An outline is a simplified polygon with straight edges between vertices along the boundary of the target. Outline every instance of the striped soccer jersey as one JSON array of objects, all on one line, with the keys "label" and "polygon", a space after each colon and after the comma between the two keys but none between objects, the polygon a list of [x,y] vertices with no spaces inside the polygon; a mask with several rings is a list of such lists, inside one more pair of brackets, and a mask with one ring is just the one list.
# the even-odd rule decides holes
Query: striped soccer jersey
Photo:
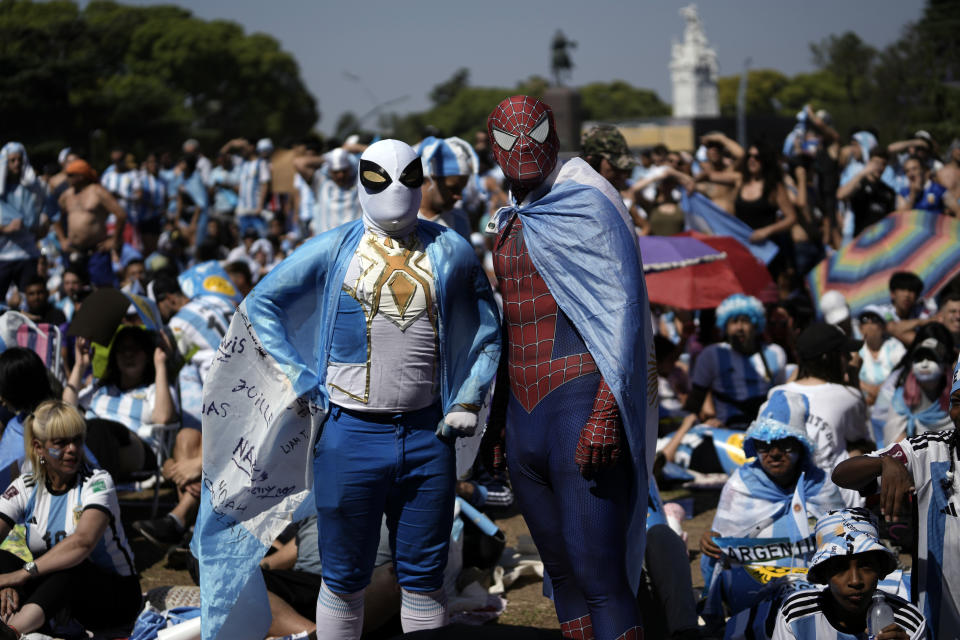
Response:
[{"label": "striped soccer jersey", "polygon": [[259,157],[244,161],[240,167],[237,215],[259,215],[261,211],[259,204],[260,190],[264,188],[264,183],[269,183],[271,179],[271,170],[269,161]]},{"label": "striped soccer jersey", "polygon": [[139,173],[139,179],[142,192],[141,202],[139,202],[137,220],[142,221],[151,220],[164,215],[166,211],[167,188],[165,183],[159,176],[155,176],[144,170]]},{"label": "striped soccer jersey", "polygon": [[957,462],[957,453],[951,451],[950,440],[955,432],[955,428],[939,432],[929,432],[898,442],[870,456],[887,455],[905,464],[914,481],[918,511],[917,562],[911,576],[913,599],[920,607],[935,638],[953,640],[960,637],[960,490],[956,477],[959,467],[948,481],[951,454]]},{"label": "striped soccer jersey", "polygon": [[[796,592],[785,599],[778,613],[772,640],[864,640],[868,637],[866,633],[850,634],[839,631],[829,622],[823,611],[825,598],[829,597],[827,588],[820,590],[804,590]],[[919,640],[926,637],[926,628],[924,619],[917,608],[901,598],[884,592],[884,597],[893,610],[895,623],[903,629],[911,640]]]},{"label": "striped soccer jersey", "polygon": [[25,524],[27,544],[34,558],[41,556],[66,537],[74,532],[82,514],[87,509],[98,509],[108,516],[109,524],[88,558],[96,565],[105,570],[124,576],[134,575],[135,571],[132,553],[121,524],[120,511],[113,480],[108,472],[84,466],[78,473],[75,486],[62,493],[56,494],[40,484],[32,473],[26,473],[14,480],[0,498],[0,518],[11,527],[17,524]]},{"label": "striped soccer jersey", "polygon": [[[741,402],[751,399],[763,398],[773,386],[785,383],[786,354],[780,345],[762,345],[762,360],[759,352],[748,356],[739,353],[727,342],[708,345],[697,358],[693,372],[692,384],[712,390],[718,419],[725,424],[730,418],[743,414],[731,401]],[[756,416],[744,416],[750,420]]]},{"label": "striped soccer jersey", "polygon": [[359,202],[357,184],[345,189],[340,187],[331,179],[324,174],[322,170],[317,170],[314,175],[312,182],[312,186],[314,193],[314,213],[311,225],[311,231],[314,236],[361,217],[362,213]]},{"label": "striped soccer jersey", "polygon": [[315,207],[315,199],[314,194],[310,185],[299,173],[294,173],[293,184],[293,189],[297,192],[299,205],[297,212],[298,219],[304,224],[308,224],[313,215]]},{"label": "striped soccer jersey", "polygon": [[140,188],[138,173],[132,170],[120,172],[114,166],[110,166],[104,173],[101,178],[101,184],[108,191],[117,196],[119,202],[124,209],[128,214],[135,213],[132,208],[134,196]]},{"label": "striped soccer jersey", "polygon": [[226,333],[235,310],[232,305],[215,296],[202,296],[192,299],[171,318],[168,324],[173,332],[180,353],[187,357],[191,351],[206,350],[217,350],[222,338]]},{"label": "striped soccer jersey", "polygon": [[[152,383],[148,386],[144,385],[124,392],[114,385],[90,386],[81,391],[78,398],[78,404],[88,410],[88,417],[96,417],[121,423],[136,434],[142,425],[151,424],[156,395],[156,385]],[[177,398],[174,390],[171,386],[170,391],[176,412]],[[142,439],[150,441],[150,437]]]}]

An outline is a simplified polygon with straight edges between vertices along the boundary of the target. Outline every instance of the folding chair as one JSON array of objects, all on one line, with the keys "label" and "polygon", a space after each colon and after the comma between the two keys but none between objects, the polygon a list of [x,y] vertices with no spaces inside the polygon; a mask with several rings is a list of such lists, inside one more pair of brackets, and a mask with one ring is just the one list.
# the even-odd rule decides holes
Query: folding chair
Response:
[{"label": "folding chair", "polygon": [[10,346],[19,346],[35,352],[41,359],[45,365],[62,384],[66,378],[62,360],[62,352],[63,334],[56,325],[45,323],[36,323],[22,313],[15,311],[7,311],[0,318],[0,351]]},{"label": "folding chair", "polygon": [[137,434],[142,440],[148,444],[154,456],[155,468],[149,470],[134,472],[125,476],[122,480],[134,483],[134,489],[139,491],[153,489],[153,495],[150,514],[151,519],[158,516],[159,507],[160,489],[164,481],[162,473],[163,463],[172,456],[177,433],[181,426],[179,422],[165,424],[145,424],[140,427]]}]

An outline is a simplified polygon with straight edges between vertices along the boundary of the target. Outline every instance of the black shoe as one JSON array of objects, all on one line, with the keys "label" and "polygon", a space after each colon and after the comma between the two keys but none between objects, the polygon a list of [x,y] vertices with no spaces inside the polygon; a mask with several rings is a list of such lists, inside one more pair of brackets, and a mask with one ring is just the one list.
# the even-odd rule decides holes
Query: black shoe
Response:
[{"label": "black shoe", "polygon": [[133,529],[139,533],[150,542],[161,547],[165,547],[179,543],[183,539],[184,531],[173,518],[168,515],[163,517],[150,520],[145,520],[135,521],[132,525]]}]

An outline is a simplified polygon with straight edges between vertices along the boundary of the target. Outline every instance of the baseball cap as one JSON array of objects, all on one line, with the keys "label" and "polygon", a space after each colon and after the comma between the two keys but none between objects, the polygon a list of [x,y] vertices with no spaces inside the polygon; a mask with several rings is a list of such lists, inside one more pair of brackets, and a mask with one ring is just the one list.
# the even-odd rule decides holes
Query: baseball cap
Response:
[{"label": "baseball cap", "polygon": [[263,153],[273,151],[274,148],[272,140],[269,138],[263,138],[257,141],[256,148],[257,153]]},{"label": "baseball cap", "polygon": [[836,325],[850,318],[850,309],[842,293],[835,290],[831,290],[824,293],[820,300],[820,307],[823,314],[824,321],[829,324]]},{"label": "baseball cap", "polygon": [[835,325],[819,322],[811,325],[803,331],[797,340],[797,347],[798,355],[801,360],[809,360],[824,354],[839,350],[845,352],[858,351],[862,346],[863,342],[849,337]]},{"label": "baseball cap", "polygon": [[860,322],[869,321],[885,324],[884,315],[881,309],[873,305],[867,305],[858,315],[858,319]]},{"label": "baseball cap", "polygon": [[603,124],[595,126],[583,133],[581,139],[582,153],[587,156],[598,155],[607,159],[616,169],[625,170],[633,168],[638,162],[631,153],[623,136],[615,126]]}]

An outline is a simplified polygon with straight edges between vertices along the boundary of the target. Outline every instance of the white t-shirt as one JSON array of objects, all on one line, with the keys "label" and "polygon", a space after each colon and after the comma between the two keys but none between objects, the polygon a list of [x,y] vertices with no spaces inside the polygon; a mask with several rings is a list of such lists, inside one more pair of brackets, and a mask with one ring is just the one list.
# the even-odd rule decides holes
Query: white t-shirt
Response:
[{"label": "white t-shirt", "polygon": [[12,527],[16,524],[25,524],[27,545],[35,558],[41,556],[66,537],[74,532],[83,512],[88,509],[98,509],[109,517],[108,527],[88,558],[100,568],[124,576],[134,575],[135,571],[132,554],[121,523],[120,511],[113,479],[105,470],[84,468],[78,472],[75,486],[60,494],[55,494],[37,482],[33,473],[25,473],[14,480],[0,498],[0,518]]},{"label": "white t-shirt", "polygon": [[960,638],[960,485],[956,478],[960,468],[955,468],[949,494],[943,486],[950,465],[951,455],[957,462],[957,452],[951,452],[950,441],[956,430],[952,429],[942,432],[930,432],[900,441],[870,455],[876,457],[885,454],[905,464],[913,479],[918,503],[918,523],[917,550],[919,561],[912,571],[911,583],[919,592],[919,604],[935,638]]},{"label": "white t-shirt", "polygon": [[[826,472],[828,481],[835,466],[849,457],[847,450],[847,443],[863,440],[872,440],[865,401],[860,391],[852,387],[834,383],[811,385],[790,382],[770,390],[771,394],[778,389],[804,395],[809,401],[809,412],[806,424],[807,434],[814,446],[814,463]],[[857,491],[841,490],[846,506],[862,506],[863,502]]]},{"label": "white t-shirt", "polygon": [[[867,636],[863,633],[855,635],[839,631],[829,622],[823,611],[823,599],[828,597],[826,588],[818,591],[810,590],[798,591],[785,599],[778,613],[774,630],[771,640],[865,640]],[[882,591],[885,599],[893,610],[895,623],[903,629],[911,640],[920,640],[926,637],[926,627],[924,619],[919,610],[908,602],[894,595]]]}]

